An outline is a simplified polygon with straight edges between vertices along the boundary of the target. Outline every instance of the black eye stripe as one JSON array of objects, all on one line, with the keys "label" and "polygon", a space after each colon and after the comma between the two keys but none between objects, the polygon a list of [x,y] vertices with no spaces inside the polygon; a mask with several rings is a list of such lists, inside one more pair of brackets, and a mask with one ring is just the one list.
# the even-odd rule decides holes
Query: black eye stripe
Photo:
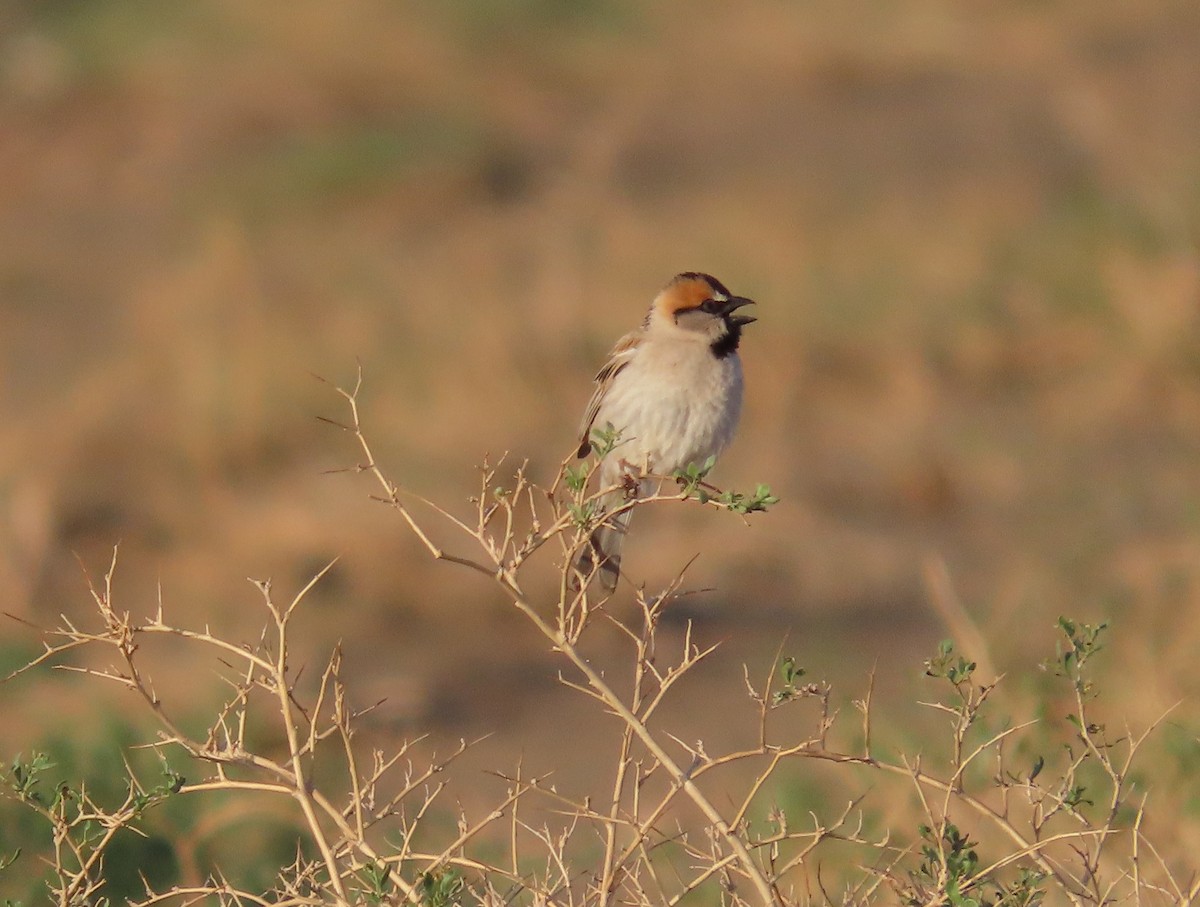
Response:
[{"label": "black eye stripe", "polygon": [[711,297],[706,299],[701,303],[695,306],[679,309],[674,314],[675,319],[677,320],[684,315],[695,312],[701,312],[712,315],[722,315],[724,305],[726,300],[722,299],[716,299]]}]

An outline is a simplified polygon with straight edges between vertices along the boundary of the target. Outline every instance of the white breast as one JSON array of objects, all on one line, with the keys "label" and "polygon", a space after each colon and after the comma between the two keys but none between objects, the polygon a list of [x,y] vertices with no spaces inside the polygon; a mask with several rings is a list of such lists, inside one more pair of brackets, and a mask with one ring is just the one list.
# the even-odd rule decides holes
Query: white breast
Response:
[{"label": "white breast", "polygon": [[[610,422],[620,433],[620,446],[608,460],[622,460],[637,468],[665,474],[720,454],[734,435],[741,409],[743,382],[740,360],[736,353],[717,359],[706,346],[698,344],[645,344],[625,368],[616,376],[598,412],[594,425],[599,428]],[[619,474],[619,463],[614,461],[612,469],[604,469],[609,478]]]}]

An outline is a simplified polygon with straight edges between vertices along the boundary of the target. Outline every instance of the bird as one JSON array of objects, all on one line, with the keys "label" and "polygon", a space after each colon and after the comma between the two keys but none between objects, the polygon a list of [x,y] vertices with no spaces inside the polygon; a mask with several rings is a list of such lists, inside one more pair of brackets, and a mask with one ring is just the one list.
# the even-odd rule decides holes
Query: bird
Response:
[{"label": "bird", "polygon": [[[720,281],[706,273],[691,271],[676,274],[655,297],[639,328],[620,338],[594,379],[595,387],[583,415],[577,458],[587,458],[595,448],[602,456],[599,468],[600,488],[609,490],[599,499],[606,513],[574,558],[574,589],[583,588],[594,575],[608,592],[615,590],[620,575],[622,546],[633,510],[622,505],[646,493],[646,475],[669,476],[693,463],[701,466],[722,453],[734,436],[742,409],[743,373],[738,350],[744,327],[758,319],[740,312],[754,300],[732,294]],[[614,443],[593,445],[593,431],[611,432]]]}]

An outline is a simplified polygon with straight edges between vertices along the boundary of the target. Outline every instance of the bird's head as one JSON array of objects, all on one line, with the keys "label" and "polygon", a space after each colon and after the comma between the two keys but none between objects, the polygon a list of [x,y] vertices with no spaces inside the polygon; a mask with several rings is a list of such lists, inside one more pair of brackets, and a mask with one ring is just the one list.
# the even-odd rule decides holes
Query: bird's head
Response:
[{"label": "bird's head", "polygon": [[754,304],[753,300],[731,294],[721,282],[709,275],[697,272],[684,272],[675,276],[657,296],[648,317],[648,328],[653,330],[672,331],[681,336],[708,343],[715,355],[722,356],[736,351],[743,326],[757,320],[753,316],[737,313],[745,306]]}]

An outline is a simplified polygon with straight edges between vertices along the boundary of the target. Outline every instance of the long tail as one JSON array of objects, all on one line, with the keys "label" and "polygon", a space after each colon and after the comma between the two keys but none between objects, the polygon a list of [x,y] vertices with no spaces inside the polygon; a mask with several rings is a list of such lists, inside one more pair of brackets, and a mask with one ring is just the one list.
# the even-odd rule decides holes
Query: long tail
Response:
[{"label": "long tail", "polygon": [[[622,546],[632,514],[632,509],[605,518],[603,523],[592,531],[587,542],[579,552],[573,566],[578,578],[574,581],[580,585],[586,585],[593,576],[597,576],[603,588],[608,592],[615,591],[620,574]],[[620,495],[614,497],[612,504],[619,507],[623,500]]]}]

